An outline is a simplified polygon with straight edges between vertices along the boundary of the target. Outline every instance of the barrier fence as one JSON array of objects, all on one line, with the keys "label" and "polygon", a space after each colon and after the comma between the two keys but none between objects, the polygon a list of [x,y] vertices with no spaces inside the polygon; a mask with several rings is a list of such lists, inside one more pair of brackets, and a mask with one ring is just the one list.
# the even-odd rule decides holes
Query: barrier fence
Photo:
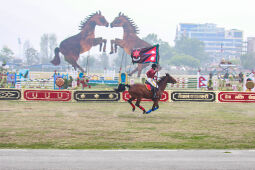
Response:
[{"label": "barrier fence", "polygon": [[24,87],[28,88],[32,88],[47,89],[54,89],[54,79],[52,78],[48,78],[50,79],[23,79],[25,80],[17,79],[16,82],[16,87],[19,88],[24,88]]},{"label": "barrier fence", "polygon": [[172,84],[169,86],[173,89],[197,89],[198,83],[198,79],[196,77],[188,78],[181,78],[177,77],[176,79],[177,83],[176,84]]},{"label": "barrier fence", "polygon": [[[61,90],[27,89],[0,89],[0,100],[10,100],[33,101],[51,101],[74,102],[123,102],[127,101],[130,97],[129,93],[127,91],[120,93],[113,91],[87,91],[81,90],[77,91]],[[210,91],[212,92],[204,91],[176,91],[164,91],[161,97],[160,101],[163,102],[215,102],[219,103],[232,102],[255,103],[255,92],[240,92],[218,91]],[[150,101],[152,100],[144,99],[141,101]]]}]

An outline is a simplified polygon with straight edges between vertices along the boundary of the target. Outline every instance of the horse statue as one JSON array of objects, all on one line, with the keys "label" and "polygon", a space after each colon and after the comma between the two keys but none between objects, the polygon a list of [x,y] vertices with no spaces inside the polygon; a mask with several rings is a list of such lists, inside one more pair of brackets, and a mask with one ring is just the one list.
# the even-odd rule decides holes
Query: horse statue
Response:
[{"label": "horse statue", "polygon": [[[115,40],[111,40],[111,50],[110,54],[116,53],[117,51],[117,46],[119,46],[124,49],[124,50],[129,56],[133,50],[131,49],[140,48],[150,47],[151,45],[145,41],[141,39],[137,36],[138,32],[138,28],[130,18],[120,12],[118,17],[116,17],[112,23],[109,25],[112,27],[123,27],[124,32],[123,39],[120,39],[116,38]],[[138,77],[140,77],[141,73],[143,68],[147,67],[149,64],[148,63],[144,64],[138,64],[137,68],[136,68],[128,74],[131,76],[134,73],[138,71]]]},{"label": "horse statue", "polygon": [[[128,102],[132,107],[132,111],[135,111],[135,106],[139,107],[143,112],[143,114],[147,114],[158,109],[159,107],[158,102],[167,85],[167,83],[171,83],[175,84],[177,81],[171,76],[167,73],[166,74],[166,75],[160,78],[160,79],[158,82],[158,87],[157,96],[161,96],[159,98],[155,99],[153,99],[153,104],[152,109],[151,109],[148,111],[145,110],[140,104],[142,98],[151,99],[153,98],[153,92],[147,89],[145,84],[137,83],[138,84],[128,85],[120,84],[118,88],[119,89],[115,89],[116,92],[121,92],[125,91],[125,87],[126,85],[129,89],[128,91],[131,97],[128,101]],[[136,103],[135,105],[131,102],[136,99],[137,99]]]},{"label": "horse statue", "polygon": [[106,39],[102,39],[102,37],[95,38],[95,29],[96,25],[100,26],[104,26],[108,27],[110,23],[108,23],[103,15],[102,16],[100,11],[95,13],[94,13],[89,16],[82,21],[81,22],[80,28],[81,32],[64,40],[61,42],[59,47],[55,48],[55,56],[51,63],[55,65],[59,65],[60,64],[60,60],[59,53],[60,51],[64,56],[66,61],[74,67],[75,71],[78,67],[82,72],[84,72],[83,68],[80,67],[77,63],[77,61],[79,57],[79,55],[90,50],[93,46],[100,45],[100,52],[102,49],[102,45],[104,42],[103,51],[104,53],[106,49],[106,44],[107,40]]}]

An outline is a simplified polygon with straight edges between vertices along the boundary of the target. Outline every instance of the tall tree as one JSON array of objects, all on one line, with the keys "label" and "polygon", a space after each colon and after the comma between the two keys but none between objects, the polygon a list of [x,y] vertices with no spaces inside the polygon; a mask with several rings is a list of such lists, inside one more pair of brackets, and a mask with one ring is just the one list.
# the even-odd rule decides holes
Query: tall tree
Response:
[{"label": "tall tree", "polygon": [[199,67],[200,63],[201,62],[197,59],[189,55],[183,54],[177,54],[173,56],[169,61],[169,62],[171,65],[182,66],[187,66],[192,68],[196,68]]},{"label": "tall tree", "polygon": [[255,53],[249,53],[244,55],[243,55],[240,57],[242,66],[244,67],[242,68],[249,69],[255,69]]},{"label": "tall tree", "polygon": [[30,42],[29,40],[26,40],[23,45],[23,52],[24,54],[26,50],[31,47]]},{"label": "tall tree", "polygon": [[132,61],[131,56],[127,55],[121,47],[118,51],[117,56],[113,61],[113,64],[118,71],[119,71],[120,67],[124,70],[127,68],[124,68],[129,66],[127,65],[131,65]]},{"label": "tall tree", "polygon": [[158,35],[154,33],[151,33],[146,36],[147,37],[142,38],[142,39],[152,45],[159,44],[163,43],[162,42],[162,41],[158,36]]},{"label": "tall tree", "polygon": [[160,45],[159,49],[160,55],[160,64],[163,65],[165,64],[167,60],[171,59],[174,55],[175,54],[175,50],[174,48],[170,46],[168,42],[164,42],[164,40]]},{"label": "tall tree", "polygon": [[50,57],[53,57],[54,55],[54,51],[57,46],[57,38],[55,34],[49,34],[49,51]]},{"label": "tall tree", "polygon": [[1,49],[0,54],[0,61],[4,62],[8,62],[12,59],[14,54],[12,50],[6,46],[5,46]]},{"label": "tall tree", "polygon": [[30,65],[39,64],[40,60],[39,57],[39,53],[33,48],[31,47],[27,49],[26,48],[25,55],[27,62],[27,64]]},{"label": "tall tree", "polygon": [[160,63],[161,65],[165,65],[167,60],[168,60],[173,56],[174,52],[174,48],[170,47],[169,43],[164,41],[158,37],[158,35],[154,33],[150,33],[152,34],[149,34],[145,37],[142,39],[149,43],[153,45],[158,44],[159,44],[160,59]]},{"label": "tall tree", "polygon": [[85,68],[86,69],[83,69],[87,71],[88,69],[91,70],[95,67],[96,60],[95,57],[94,58],[91,54],[90,56],[84,56],[81,60],[81,67]]},{"label": "tall tree", "polygon": [[26,53],[27,49],[31,48],[30,41],[28,40],[26,40],[23,45],[23,55],[21,56],[24,56],[27,60],[26,56]]},{"label": "tall tree", "polygon": [[100,56],[101,64],[104,70],[105,69],[110,69],[108,68],[109,66],[109,57],[104,51]]},{"label": "tall tree", "polygon": [[43,34],[41,38],[40,47],[40,56],[42,60],[41,62],[44,63],[48,63],[50,61],[49,58],[49,47],[48,49],[49,45],[49,39],[48,34]]},{"label": "tall tree", "polygon": [[56,48],[57,44],[57,38],[55,34],[44,34],[41,36],[40,49],[40,55],[42,60],[41,62],[45,64],[47,63],[48,64],[53,57],[54,55],[54,49]]},{"label": "tall tree", "polygon": [[186,37],[182,37],[180,40],[176,40],[175,44],[175,48],[178,53],[181,53],[189,55],[199,60],[204,63],[206,63],[208,60],[208,56],[205,51],[204,44],[203,42],[196,39],[191,39]]}]

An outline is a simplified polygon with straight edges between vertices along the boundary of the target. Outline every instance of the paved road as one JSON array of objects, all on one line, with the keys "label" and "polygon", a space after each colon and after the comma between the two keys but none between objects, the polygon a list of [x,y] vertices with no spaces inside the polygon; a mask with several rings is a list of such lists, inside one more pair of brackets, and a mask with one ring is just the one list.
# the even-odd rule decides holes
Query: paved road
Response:
[{"label": "paved road", "polygon": [[0,169],[37,169],[35,170],[42,169],[73,169],[106,170],[110,169],[127,170],[140,170],[144,169],[148,170],[153,169],[157,170],[162,169],[174,170],[175,169],[199,169],[203,170],[208,169],[234,169],[232,170],[241,169],[239,170],[255,169],[255,150],[177,150],[105,150],[33,150],[14,150],[4,149],[0,151]]}]

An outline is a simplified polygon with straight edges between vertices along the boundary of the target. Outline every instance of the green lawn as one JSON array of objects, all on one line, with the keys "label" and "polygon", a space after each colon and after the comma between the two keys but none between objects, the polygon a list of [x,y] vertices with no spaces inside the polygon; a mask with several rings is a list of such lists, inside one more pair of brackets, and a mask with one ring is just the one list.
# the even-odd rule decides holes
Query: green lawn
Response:
[{"label": "green lawn", "polygon": [[[0,148],[52,148],[75,149],[179,149],[255,149],[255,104],[223,103],[160,103],[160,109],[148,115],[143,115],[141,110],[131,111],[131,106],[127,103],[75,103],[53,102],[32,102],[0,101]],[[145,102],[141,104],[148,110],[152,103]]]}]

